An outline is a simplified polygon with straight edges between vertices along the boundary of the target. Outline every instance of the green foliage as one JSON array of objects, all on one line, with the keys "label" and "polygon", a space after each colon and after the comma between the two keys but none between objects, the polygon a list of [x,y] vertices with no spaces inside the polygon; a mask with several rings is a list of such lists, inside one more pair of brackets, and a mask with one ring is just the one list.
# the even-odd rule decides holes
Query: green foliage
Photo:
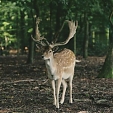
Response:
[{"label": "green foliage", "polygon": [[33,32],[33,28],[29,28],[31,29],[28,29],[28,33],[32,33]]},{"label": "green foliage", "polygon": [[[10,46],[18,48],[22,48],[23,47],[28,46],[28,42],[29,38],[33,31],[34,19],[34,17],[38,12],[36,12],[35,8],[39,9],[39,17],[40,17],[42,21],[40,23],[39,28],[41,32],[41,34],[45,37],[50,41],[53,37],[53,36],[57,31],[57,27],[61,26],[63,22],[65,19],[74,20],[78,20],[79,24],[77,31],[76,38],[77,36],[77,48],[78,50],[82,50],[85,31],[84,30],[85,26],[85,22],[84,17],[86,13],[87,15],[86,19],[88,20],[90,28],[89,31],[89,37],[91,37],[90,35],[92,31],[104,31],[104,29],[109,28],[109,15],[111,11],[113,4],[113,0],[107,0],[109,1],[103,0],[84,0],[86,1],[80,0],[37,0],[9,0],[2,0],[0,3],[0,19],[1,17],[0,24],[0,35],[1,33],[0,40],[0,44],[6,46]],[[96,55],[101,53],[102,54],[106,53],[107,45],[100,41],[100,42],[95,44],[94,48],[90,48],[89,51],[91,54]],[[5,41],[5,40],[6,36],[8,38],[7,45]],[[89,45],[92,43],[92,37],[91,40],[89,40]],[[59,23],[57,23],[58,18],[59,19]],[[64,32],[64,37],[66,33]],[[96,39],[98,37],[95,37],[95,41]],[[60,39],[63,40],[65,39]],[[105,51],[102,50],[104,49]]]},{"label": "green foliage", "polygon": [[[18,9],[19,8],[15,6],[15,3],[7,2],[8,3],[1,2],[0,12],[0,16],[1,20],[0,25],[1,25],[0,29],[1,37],[0,35],[1,41],[1,45],[4,46],[11,44],[12,41],[13,43],[15,35],[13,33],[14,29],[15,30],[13,26],[14,26],[14,24],[13,20],[15,19],[16,13],[15,13]],[[7,41],[6,39],[7,37]]]}]

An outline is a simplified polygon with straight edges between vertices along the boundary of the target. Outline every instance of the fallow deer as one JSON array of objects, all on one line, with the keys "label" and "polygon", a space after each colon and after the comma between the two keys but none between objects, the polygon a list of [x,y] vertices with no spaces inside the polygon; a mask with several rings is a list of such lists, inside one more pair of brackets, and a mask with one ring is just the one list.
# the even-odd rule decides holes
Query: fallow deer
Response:
[{"label": "fallow deer", "polygon": [[71,103],[73,102],[72,97],[72,82],[74,74],[74,70],[76,61],[77,61],[75,55],[70,49],[66,49],[66,48],[59,52],[54,53],[52,49],[57,46],[59,46],[67,44],[72,37],[73,37],[76,32],[77,26],[78,26],[78,22],[76,20],[76,25],[75,27],[75,22],[66,20],[65,22],[64,20],[63,26],[60,28],[62,29],[65,23],[68,23],[69,28],[70,32],[68,38],[63,42],[55,43],[50,44],[45,37],[41,37],[41,35],[38,28],[39,21],[37,18],[36,25],[36,35],[34,39],[32,36],[32,39],[36,42],[37,42],[43,46],[48,46],[44,52],[42,56],[45,62],[48,74],[48,77],[51,81],[53,90],[54,102],[53,104],[57,107],[55,108],[59,108],[59,93],[61,84],[61,82],[63,86],[63,90],[62,97],[60,103],[62,104],[64,103],[66,88],[67,88],[67,84],[65,80],[68,79],[69,79],[70,93],[70,98],[69,102]]}]

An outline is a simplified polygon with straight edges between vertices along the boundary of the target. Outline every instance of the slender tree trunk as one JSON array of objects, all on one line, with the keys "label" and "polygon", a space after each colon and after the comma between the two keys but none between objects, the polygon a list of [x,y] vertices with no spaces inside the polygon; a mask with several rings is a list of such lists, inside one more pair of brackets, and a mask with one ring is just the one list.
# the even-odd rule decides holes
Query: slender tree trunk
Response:
[{"label": "slender tree trunk", "polygon": [[74,36],[74,52],[76,56],[76,33]]},{"label": "slender tree trunk", "polygon": [[30,35],[29,40],[29,50],[27,63],[33,63],[34,53],[34,43]]},{"label": "slender tree trunk", "polygon": [[88,49],[89,35],[89,23],[87,19],[87,15],[86,13],[84,17],[85,23],[84,36],[83,49],[83,58],[87,58],[88,56]]},{"label": "slender tree trunk", "polygon": [[58,31],[60,27],[60,12],[59,3],[56,10],[56,31]]},{"label": "slender tree trunk", "polygon": [[[28,51],[28,59],[27,59],[27,63],[30,63],[31,64],[33,63],[33,58],[34,58],[34,41],[32,40],[32,38],[31,38],[31,34],[29,34],[29,47],[28,48],[29,51]],[[34,19],[32,19],[32,22],[31,23],[34,23]],[[35,28],[35,26],[33,25],[33,28]],[[34,36],[34,33],[32,34]],[[33,17],[32,17],[33,18]]]},{"label": "slender tree trunk", "polygon": [[24,11],[20,11],[20,21],[21,19],[20,24],[20,28],[21,26],[20,31],[20,37],[21,41],[20,39],[21,47],[21,53],[23,54],[24,53],[24,49],[25,45],[24,46],[25,36],[25,31],[24,24],[25,26],[24,17],[25,16]]},{"label": "slender tree trunk", "polygon": [[[34,42],[31,37],[31,33],[29,36],[29,44],[28,51],[29,49],[28,54],[27,64],[28,63],[32,64],[33,63],[34,53]],[[34,35],[33,34],[33,36],[34,36]]]},{"label": "slender tree trunk", "polygon": [[[30,35],[29,40],[29,50],[27,63],[33,63],[34,53],[34,42],[31,37]],[[34,11],[37,19],[39,16],[39,12],[37,0],[31,0],[31,4],[34,4],[32,6],[34,9]],[[32,18],[33,23],[32,21],[33,25],[33,31],[32,36],[34,37],[36,33],[35,32],[36,30],[35,29],[36,23],[34,17],[34,15],[31,8],[31,13],[33,20]]]},{"label": "slender tree trunk", "polygon": [[101,71],[98,76],[98,77],[105,78],[113,78],[113,44],[112,42],[109,46],[108,53],[103,66]]},{"label": "slender tree trunk", "polygon": [[[20,31],[19,33],[20,29],[19,16],[17,16],[16,19],[16,26],[18,29],[16,31],[16,35],[17,41],[16,45],[17,49],[17,55],[19,55],[20,43],[20,35],[19,37],[20,33]],[[20,11],[19,12],[18,10],[17,15],[20,15]]]},{"label": "slender tree trunk", "polygon": [[112,32],[110,32],[110,40],[108,41],[110,41],[109,46],[108,52],[103,66],[100,73],[99,73],[98,77],[109,78],[113,78],[113,23],[111,19],[111,18],[113,14],[113,10],[112,10],[110,15],[110,19],[109,17],[111,23],[111,27],[110,31],[112,30]]},{"label": "slender tree trunk", "polygon": [[48,40],[50,43],[52,39],[53,41],[52,32],[52,15],[53,7],[52,0],[49,5],[50,11],[50,25],[49,29],[50,29],[48,33]]}]

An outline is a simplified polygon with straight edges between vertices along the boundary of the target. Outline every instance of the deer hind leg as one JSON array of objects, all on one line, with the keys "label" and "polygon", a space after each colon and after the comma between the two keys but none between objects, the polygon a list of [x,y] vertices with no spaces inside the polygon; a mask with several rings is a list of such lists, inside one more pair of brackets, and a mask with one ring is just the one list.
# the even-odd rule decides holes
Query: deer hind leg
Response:
[{"label": "deer hind leg", "polygon": [[70,98],[69,103],[73,103],[72,96],[72,83],[73,77],[72,75],[69,79],[70,92]]},{"label": "deer hind leg", "polygon": [[64,102],[66,89],[67,87],[67,84],[65,80],[63,79],[62,78],[63,89],[62,98],[60,102],[62,105]]},{"label": "deer hind leg", "polygon": [[55,82],[56,81],[52,80],[52,84],[53,92],[54,100],[53,105],[56,105],[56,99],[55,86]]},{"label": "deer hind leg", "polygon": [[56,104],[56,108],[59,108],[59,93],[62,80],[62,78],[61,78],[57,80],[57,86],[56,84],[57,88],[57,97]]}]

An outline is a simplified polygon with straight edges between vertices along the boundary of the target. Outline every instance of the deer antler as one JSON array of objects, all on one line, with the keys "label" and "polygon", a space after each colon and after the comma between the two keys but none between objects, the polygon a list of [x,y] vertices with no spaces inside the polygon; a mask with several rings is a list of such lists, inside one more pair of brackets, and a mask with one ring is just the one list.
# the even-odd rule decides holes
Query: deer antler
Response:
[{"label": "deer antler", "polygon": [[[35,37],[34,39],[32,35],[31,37],[33,40],[34,41],[41,44],[43,46],[47,45],[45,44],[50,45],[46,38],[42,37],[39,30],[39,26],[38,26],[41,20],[38,18],[36,18],[36,27],[35,31],[36,29],[35,34],[36,32]],[[46,44],[43,42],[41,41],[44,40],[45,40]]]},{"label": "deer antler", "polygon": [[[78,26],[78,21],[76,21],[76,25],[75,27],[75,22],[73,21],[65,20],[60,30],[58,31],[61,32],[66,22],[67,23],[68,23],[69,28],[70,32],[68,38],[63,42],[61,42],[53,44],[54,43],[51,44],[48,42],[46,38],[42,37],[41,36],[40,32],[39,31],[38,24],[39,26],[40,19],[37,18],[36,21],[36,33],[35,38],[34,40],[33,36],[31,36],[34,41],[37,42],[43,46],[47,45],[51,47],[52,48],[56,47],[57,46],[66,45],[69,41],[74,35],[76,32],[76,30]],[[45,40],[46,43],[44,43]]]},{"label": "deer antler", "polygon": [[75,27],[75,22],[66,20],[63,24],[60,30],[58,31],[61,32],[61,30],[62,30],[65,23],[67,22],[69,27],[70,32],[68,38],[67,37],[66,41],[53,44],[50,44],[51,49],[52,48],[56,46],[66,45],[69,41],[74,35],[76,32],[77,27],[78,25],[78,21],[76,21],[76,25]]}]

